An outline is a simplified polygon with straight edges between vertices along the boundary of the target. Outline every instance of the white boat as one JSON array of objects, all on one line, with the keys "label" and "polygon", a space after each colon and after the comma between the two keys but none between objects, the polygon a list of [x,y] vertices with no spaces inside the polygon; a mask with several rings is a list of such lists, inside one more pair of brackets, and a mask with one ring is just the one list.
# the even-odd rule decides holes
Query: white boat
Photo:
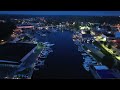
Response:
[{"label": "white boat", "polygon": [[51,50],[47,50],[49,54],[50,53],[53,52],[52,48]]},{"label": "white boat", "polygon": [[87,56],[85,56],[85,59],[91,59],[93,57]]},{"label": "white boat", "polygon": [[86,62],[82,62],[88,64],[89,65],[93,64],[97,64],[97,61],[84,61]]},{"label": "white boat", "polygon": [[85,63],[86,64],[83,64],[84,69],[87,71],[89,71],[89,65]]},{"label": "white boat", "polygon": [[47,51],[49,53],[54,51],[49,47],[45,47],[43,50]]},{"label": "white boat", "polygon": [[85,56],[89,54],[86,53],[82,53],[81,55]]},{"label": "white boat", "polygon": [[92,63],[97,63],[97,61],[93,60],[92,59]]},{"label": "white boat", "polygon": [[34,70],[39,70],[39,68],[34,68]]},{"label": "white boat", "polygon": [[44,42],[41,44],[45,45],[50,43],[49,42]]},{"label": "white boat", "polygon": [[47,55],[40,55],[40,58],[47,58]]},{"label": "white boat", "polygon": [[87,60],[91,59],[91,58],[85,55],[84,57],[83,55],[83,59]]},{"label": "white boat", "polygon": [[54,44],[45,44],[45,46],[50,47],[56,45]]},{"label": "white boat", "polygon": [[44,66],[45,60],[40,60],[37,64],[36,62],[36,66],[33,68],[36,70],[38,70]]},{"label": "white boat", "polygon": [[42,49],[41,54],[46,56],[47,55],[49,54],[48,51],[44,50],[43,51]]},{"label": "white boat", "polygon": [[45,61],[46,60],[40,60],[38,64],[36,65],[39,66],[43,66]]}]

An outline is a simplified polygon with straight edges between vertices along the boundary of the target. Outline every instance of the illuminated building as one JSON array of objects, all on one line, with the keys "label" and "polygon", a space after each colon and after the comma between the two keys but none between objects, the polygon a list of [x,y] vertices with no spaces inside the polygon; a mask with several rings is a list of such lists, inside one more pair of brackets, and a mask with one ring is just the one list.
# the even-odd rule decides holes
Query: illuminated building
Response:
[{"label": "illuminated building", "polygon": [[87,29],[85,30],[90,30],[91,28],[87,26],[80,26],[78,27],[82,30]]},{"label": "illuminated building", "polygon": [[17,28],[20,29],[33,29],[35,27],[32,25],[17,25]]},{"label": "illuminated building", "polygon": [[103,65],[91,65],[90,67],[90,71],[93,75],[95,79],[116,79],[120,78],[120,73],[118,73],[114,71],[109,69],[107,66]]},{"label": "illuminated building", "polygon": [[87,40],[94,39],[94,37],[90,34],[82,34],[82,38],[83,40]]}]

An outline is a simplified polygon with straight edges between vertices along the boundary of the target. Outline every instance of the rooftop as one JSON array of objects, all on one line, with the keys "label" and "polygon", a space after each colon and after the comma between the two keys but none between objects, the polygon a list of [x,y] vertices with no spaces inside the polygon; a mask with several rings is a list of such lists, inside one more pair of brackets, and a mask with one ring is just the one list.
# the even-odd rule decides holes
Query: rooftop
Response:
[{"label": "rooftop", "polygon": [[101,66],[94,66],[96,70],[108,70],[108,67],[103,65],[99,65]]},{"label": "rooftop", "polygon": [[6,62],[15,63],[18,62],[16,63],[20,62],[21,59],[29,52],[36,46],[36,44],[32,44],[22,43],[7,43],[3,45],[0,45],[0,62],[5,63]]},{"label": "rooftop", "polygon": [[112,74],[114,73],[110,70],[97,70],[97,72],[102,79],[112,79],[117,78]]}]

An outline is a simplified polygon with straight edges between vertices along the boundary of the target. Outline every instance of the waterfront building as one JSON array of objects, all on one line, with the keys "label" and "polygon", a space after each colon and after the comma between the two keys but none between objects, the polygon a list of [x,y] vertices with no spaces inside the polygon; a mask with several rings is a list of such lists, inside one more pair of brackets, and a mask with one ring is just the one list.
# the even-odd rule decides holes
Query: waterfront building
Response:
[{"label": "waterfront building", "polygon": [[19,43],[7,43],[3,45],[0,45],[0,78],[9,77],[10,77],[12,74],[13,76],[17,69],[23,68],[21,66],[24,62],[25,64],[25,62],[29,56],[33,54],[35,49],[37,48],[37,45],[35,44]]},{"label": "waterfront building", "polygon": [[103,65],[91,65],[90,67],[90,71],[93,75],[95,79],[116,79],[120,78],[120,73],[118,74],[119,73],[112,71],[114,70],[110,70],[107,66]]}]

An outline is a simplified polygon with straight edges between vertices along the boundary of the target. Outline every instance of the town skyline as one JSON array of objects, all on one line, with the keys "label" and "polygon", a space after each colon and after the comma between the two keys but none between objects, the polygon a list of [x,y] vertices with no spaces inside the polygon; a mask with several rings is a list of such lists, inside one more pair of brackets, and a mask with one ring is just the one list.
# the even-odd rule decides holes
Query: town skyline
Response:
[{"label": "town skyline", "polygon": [[17,14],[22,15],[82,15],[95,16],[120,16],[120,11],[0,11],[0,14],[12,14],[10,15],[14,14],[19,15]]}]

